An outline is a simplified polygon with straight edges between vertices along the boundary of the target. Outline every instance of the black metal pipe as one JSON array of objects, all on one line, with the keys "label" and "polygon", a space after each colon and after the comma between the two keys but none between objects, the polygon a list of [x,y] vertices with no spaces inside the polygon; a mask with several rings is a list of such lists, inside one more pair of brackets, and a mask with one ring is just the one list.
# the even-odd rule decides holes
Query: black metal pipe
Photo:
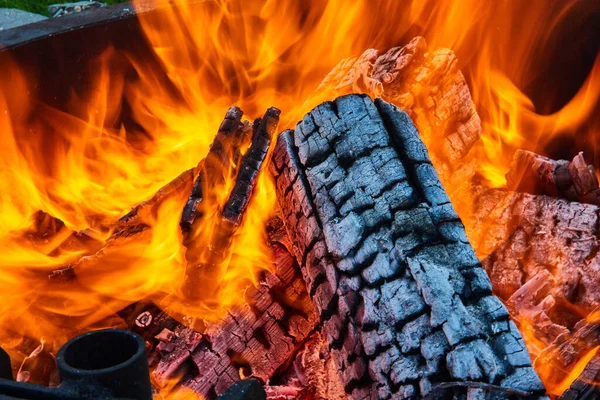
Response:
[{"label": "black metal pipe", "polygon": [[105,329],[84,334],[69,341],[59,350],[56,361],[61,379],[60,387],[50,388],[43,386],[12,381],[9,357],[3,357],[4,351],[0,351],[0,398],[12,398],[36,400],[116,399],[152,400],[152,393],[145,343],[141,336],[129,331],[113,329]]},{"label": "black metal pipe", "polygon": [[141,400],[147,400],[152,398],[152,393],[148,365],[144,340],[138,334],[128,331],[113,329],[107,329],[87,333],[77,337],[66,343],[59,351],[57,357],[57,363],[62,385],[80,387],[82,383],[87,382],[86,386],[109,390],[112,396]]}]

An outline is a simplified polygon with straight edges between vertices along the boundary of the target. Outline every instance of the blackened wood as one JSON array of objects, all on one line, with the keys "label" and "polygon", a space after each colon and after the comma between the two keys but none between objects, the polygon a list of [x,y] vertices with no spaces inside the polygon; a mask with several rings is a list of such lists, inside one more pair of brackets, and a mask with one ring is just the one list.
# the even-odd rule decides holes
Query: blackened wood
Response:
[{"label": "blackened wood", "polygon": [[[244,298],[242,305],[231,310],[219,320],[211,323],[195,331],[183,325],[153,305],[133,306],[121,313],[130,328],[145,337],[151,348],[149,357],[153,381],[162,386],[172,379],[180,379],[180,384],[211,400],[223,392],[234,382],[251,375],[265,383],[289,361],[315,327],[317,320],[297,263],[287,250],[277,239],[271,242],[274,264],[274,272],[265,272],[255,288],[250,286],[243,294]],[[151,324],[142,328],[135,321],[144,313],[151,313]],[[282,237],[281,233],[276,232],[273,237]],[[160,343],[174,344],[172,346],[163,345],[159,347]],[[280,225],[272,222],[271,227]]]},{"label": "blackened wood", "polygon": [[508,189],[535,194],[543,194],[591,204],[600,205],[600,190],[596,171],[592,165],[587,165],[581,152],[574,157],[572,161],[550,159],[529,151],[517,150],[513,158],[510,170],[506,175]]},{"label": "blackened wood", "polygon": [[207,197],[206,201],[214,201],[215,194],[211,194],[211,189],[216,190],[221,190],[228,176],[232,171],[233,166],[231,162],[236,151],[243,142],[244,132],[244,125],[241,120],[243,113],[238,107],[233,106],[228,110],[215,138],[206,157],[200,166],[199,171],[188,200],[185,206],[181,217],[180,226],[184,232],[189,232],[199,213],[199,204]]},{"label": "blackened wood", "polygon": [[223,218],[235,225],[240,225],[244,213],[248,205],[257,182],[261,167],[266,156],[271,142],[271,139],[277,127],[279,120],[280,110],[273,108],[269,108],[260,122],[253,136],[251,147],[249,149],[243,157],[239,168],[236,183],[223,210]]},{"label": "blackened wood", "polygon": [[[218,288],[223,271],[227,266],[223,264],[228,258],[234,236],[242,221],[243,215],[249,203],[270,144],[271,138],[278,124],[280,111],[275,108],[269,108],[255,126],[251,146],[242,159],[240,165],[237,169],[236,183],[222,212],[222,218],[216,222],[216,226],[207,240],[197,240],[197,235],[189,235],[184,242],[187,249],[186,254],[187,265],[183,289],[184,294],[191,302],[212,297]],[[213,162],[211,169],[205,169],[205,177],[216,175],[219,178],[211,183],[217,191],[223,188],[216,182],[225,176],[217,169],[225,165],[223,159],[219,163]],[[207,166],[211,158],[210,153],[203,164]]]},{"label": "blackened wood", "polygon": [[443,189],[417,131],[408,116],[395,107],[378,99],[374,104],[367,96],[349,95],[321,105],[306,115],[293,131],[280,134],[271,165],[286,226],[310,294],[322,324],[322,332],[336,361],[345,390],[351,398],[415,398],[428,395],[436,384],[451,381],[479,381],[534,393],[532,398],[543,398],[544,388],[534,369],[520,334],[500,300],[492,294],[490,282],[467,239],[462,225]]}]

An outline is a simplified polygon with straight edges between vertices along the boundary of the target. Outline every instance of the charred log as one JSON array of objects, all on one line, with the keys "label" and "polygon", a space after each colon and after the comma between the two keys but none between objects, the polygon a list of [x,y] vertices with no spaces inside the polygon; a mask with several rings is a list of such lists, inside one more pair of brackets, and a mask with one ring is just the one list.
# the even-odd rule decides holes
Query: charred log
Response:
[{"label": "charred log", "polygon": [[[149,357],[153,381],[159,385],[165,385],[174,378],[180,382],[178,387],[192,391],[212,400],[241,378],[253,377],[265,383],[294,356],[315,326],[317,321],[297,263],[285,247],[289,245],[281,232],[272,231],[272,249],[275,268],[273,273],[267,271],[259,282],[256,288],[250,287],[244,295],[245,301],[242,305],[233,309],[218,321],[204,325],[196,323],[194,330],[182,324],[155,306],[141,304],[130,308],[122,313],[129,327],[147,340],[151,349]],[[271,226],[276,227],[280,225],[272,221]],[[189,319],[187,324],[194,325]]]},{"label": "charred log", "polygon": [[[533,393],[535,397],[543,397],[544,387],[531,366],[531,361],[517,328],[509,319],[507,309],[491,292],[491,284],[468,242],[462,225],[441,185],[418,133],[407,115],[388,103],[378,99],[374,105],[367,96],[349,95],[321,105],[308,114],[295,130],[280,134],[271,165],[285,222],[308,289],[322,324],[322,330],[338,368],[345,389],[351,398],[416,398],[430,394],[435,385],[450,381],[478,381]],[[460,393],[456,388],[446,392]]]},{"label": "charred log", "polygon": [[587,165],[581,152],[570,162],[565,160],[556,161],[528,151],[518,150],[514,155],[511,167],[506,176],[508,189],[535,194],[542,194],[590,204],[600,205],[600,190],[596,171],[592,165]]}]

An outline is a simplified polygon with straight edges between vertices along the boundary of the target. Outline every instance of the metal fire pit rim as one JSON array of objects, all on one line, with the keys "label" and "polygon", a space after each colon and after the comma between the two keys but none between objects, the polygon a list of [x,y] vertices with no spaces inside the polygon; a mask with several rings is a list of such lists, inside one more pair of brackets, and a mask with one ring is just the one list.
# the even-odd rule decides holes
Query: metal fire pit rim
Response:
[{"label": "metal fire pit rim", "polygon": [[[0,54],[30,43],[50,37],[109,23],[121,20],[134,19],[138,15],[169,7],[176,6],[176,3],[167,2],[159,0],[138,0],[135,5],[131,2],[122,3],[76,13],[55,18],[51,18],[5,30],[0,30]],[[196,4],[214,2],[214,0],[188,0],[186,4]]]},{"label": "metal fire pit rim", "polygon": [[[75,336],[63,345],[58,352],[56,357],[56,361],[59,366],[59,368],[71,373],[83,376],[87,375],[92,376],[96,375],[100,373],[111,372],[135,363],[139,357],[146,353],[145,342],[141,336],[131,331],[113,328],[107,328],[109,329],[94,330],[81,335]],[[135,340],[137,347],[136,351],[124,361],[108,367],[95,369],[82,369],[71,366],[66,360],[65,355],[72,345],[80,341],[96,336],[110,334],[123,336],[127,336]]]}]

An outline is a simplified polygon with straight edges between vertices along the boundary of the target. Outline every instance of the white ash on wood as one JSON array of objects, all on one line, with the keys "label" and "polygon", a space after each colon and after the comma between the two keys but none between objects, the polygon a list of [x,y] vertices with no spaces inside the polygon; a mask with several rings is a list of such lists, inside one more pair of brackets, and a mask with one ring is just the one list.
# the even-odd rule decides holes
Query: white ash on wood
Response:
[{"label": "white ash on wood", "polygon": [[[377,99],[375,105],[367,96],[349,95],[321,105],[306,115],[294,130],[280,134],[271,165],[286,226],[322,326],[322,333],[339,368],[341,379],[350,398],[413,398],[427,395],[448,381],[479,381],[530,392],[532,398],[543,398],[544,387],[531,366],[531,361],[517,328],[509,319],[507,309],[491,292],[491,284],[468,242],[463,227],[438,179],[425,147],[409,117],[394,106]],[[446,391],[460,394],[460,389],[452,388]]]}]

